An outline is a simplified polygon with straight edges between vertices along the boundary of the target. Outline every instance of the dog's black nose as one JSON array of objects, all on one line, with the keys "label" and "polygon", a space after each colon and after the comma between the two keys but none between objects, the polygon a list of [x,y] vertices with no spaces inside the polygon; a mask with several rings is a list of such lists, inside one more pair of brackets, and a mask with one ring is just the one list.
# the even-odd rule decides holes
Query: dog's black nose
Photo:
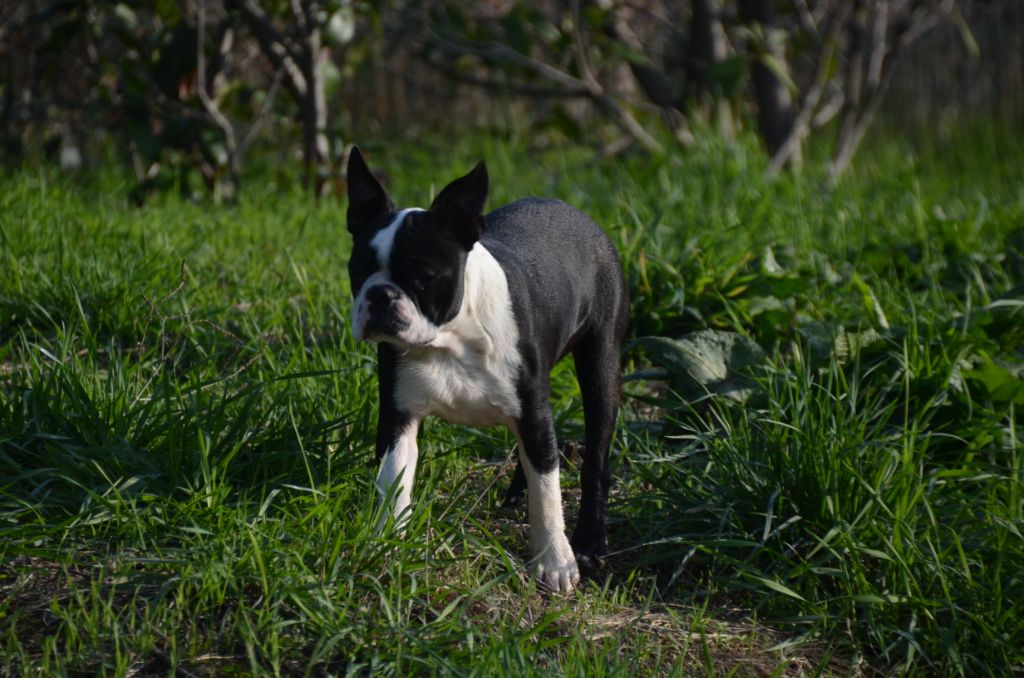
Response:
[{"label": "dog's black nose", "polygon": [[367,290],[366,297],[371,306],[371,309],[375,308],[385,309],[391,306],[399,297],[399,292],[397,288],[391,285],[376,285]]}]

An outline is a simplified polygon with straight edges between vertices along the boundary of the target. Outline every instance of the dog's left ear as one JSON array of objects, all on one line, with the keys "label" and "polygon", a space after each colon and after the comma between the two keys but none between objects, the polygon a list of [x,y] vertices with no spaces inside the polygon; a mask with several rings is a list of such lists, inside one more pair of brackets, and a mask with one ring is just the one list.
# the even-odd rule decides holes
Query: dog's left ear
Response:
[{"label": "dog's left ear", "polygon": [[448,184],[437,196],[431,206],[430,211],[434,213],[445,223],[449,224],[457,241],[469,252],[481,236],[484,228],[483,208],[487,197],[489,179],[485,163],[481,160],[468,174]]}]

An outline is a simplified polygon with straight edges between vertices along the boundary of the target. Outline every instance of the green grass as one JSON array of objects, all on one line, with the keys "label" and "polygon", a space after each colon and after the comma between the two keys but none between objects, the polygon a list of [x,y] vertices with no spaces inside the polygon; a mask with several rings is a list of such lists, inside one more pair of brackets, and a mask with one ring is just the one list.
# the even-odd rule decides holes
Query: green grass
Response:
[{"label": "green grass", "polygon": [[[327,674],[357,672],[504,674],[739,674],[903,672],[925,675],[1005,673],[1024,670],[1024,450],[1020,447],[1024,352],[1024,139],[982,126],[943,142],[915,143],[887,136],[867,146],[853,175],[831,188],[812,164],[801,177],[764,178],[765,161],[749,138],[730,145],[710,137],[663,157],[596,158],[583,147],[533,151],[514,141],[483,137],[450,150],[369,145],[370,162],[392,173],[398,204],[426,204],[440,185],[486,156],[492,179],[491,206],[533,193],[561,197],[605,224],[623,254],[634,303],[633,335],[678,337],[707,328],[743,333],[766,350],[747,403],[687,392],[685,377],[636,344],[626,352],[627,393],[615,454],[610,557],[605,572],[569,597],[546,596],[528,577],[525,514],[498,508],[512,470],[513,440],[502,430],[474,431],[431,421],[426,430],[413,515],[405,536],[374,534],[372,446],[376,395],[372,350],[349,335],[344,206],[329,199],[320,204],[254,176],[237,207],[158,196],[143,208],[132,207],[116,172],[74,180],[31,168],[0,178],[0,667],[6,674]],[[554,407],[563,439],[579,439],[583,417],[569,364],[556,370]],[[575,472],[563,474],[570,520],[576,509]]]}]

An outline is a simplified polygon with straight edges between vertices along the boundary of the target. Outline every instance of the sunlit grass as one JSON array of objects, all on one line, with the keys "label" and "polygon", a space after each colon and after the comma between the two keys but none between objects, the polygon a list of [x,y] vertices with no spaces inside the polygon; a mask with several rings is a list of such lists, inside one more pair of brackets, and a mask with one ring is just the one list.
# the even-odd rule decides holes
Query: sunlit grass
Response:
[{"label": "sunlit grass", "polygon": [[[683,394],[639,349],[626,352],[627,395],[616,445],[610,556],[605,573],[568,598],[545,596],[528,577],[525,514],[499,508],[514,456],[509,434],[428,423],[412,518],[404,534],[375,535],[372,453],[376,392],[372,350],[349,335],[344,206],[330,197],[318,204],[257,176],[249,180],[240,206],[217,206],[164,195],[137,209],[115,174],[74,181],[31,169],[4,178],[0,199],[0,669],[5,673],[337,673],[365,671],[544,674],[847,672],[865,667],[930,675],[1020,670],[1024,662],[1024,474],[1020,438],[1024,189],[1007,179],[1023,154],[994,156],[991,135],[923,148],[892,140],[869,146],[853,176],[830,188],[810,166],[802,177],[764,178],[765,161],[748,138],[731,145],[709,137],[671,156],[600,159],[583,147],[536,152],[496,138],[478,138],[449,152],[369,144],[369,159],[394,177],[393,194],[400,204],[428,204],[434,190],[483,155],[490,166],[493,206],[533,193],[561,197],[593,215],[620,245],[634,302],[634,334],[678,337],[705,328],[742,332],[770,356],[754,377],[758,396],[747,404]],[[569,364],[556,370],[554,404],[561,437],[580,438],[581,411]],[[575,514],[575,471],[563,476],[569,515]]]}]

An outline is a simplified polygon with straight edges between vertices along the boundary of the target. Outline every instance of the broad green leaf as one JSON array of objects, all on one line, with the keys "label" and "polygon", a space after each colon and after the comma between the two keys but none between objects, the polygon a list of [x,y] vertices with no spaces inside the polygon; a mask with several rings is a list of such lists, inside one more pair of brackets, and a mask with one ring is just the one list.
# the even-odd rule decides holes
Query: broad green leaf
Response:
[{"label": "broad green leaf", "polygon": [[997,402],[1012,403],[1020,405],[1024,403],[1024,381],[1005,366],[996,363],[988,359],[978,368],[965,372],[964,376],[970,380],[980,384],[985,390],[990,399]]},{"label": "broad green leaf", "polygon": [[749,400],[756,393],[756,385],[749,377],[749,372],[767,363],[764,351],[752,340],[738,333],[713,330],[705,330],[689,334],[679,339],[663,337],[645,337],[637,339],[633,344],[645,351],[653,362],[667,371],[674,386],[684,397],[698,398],[711,393],[742,402]]}]

